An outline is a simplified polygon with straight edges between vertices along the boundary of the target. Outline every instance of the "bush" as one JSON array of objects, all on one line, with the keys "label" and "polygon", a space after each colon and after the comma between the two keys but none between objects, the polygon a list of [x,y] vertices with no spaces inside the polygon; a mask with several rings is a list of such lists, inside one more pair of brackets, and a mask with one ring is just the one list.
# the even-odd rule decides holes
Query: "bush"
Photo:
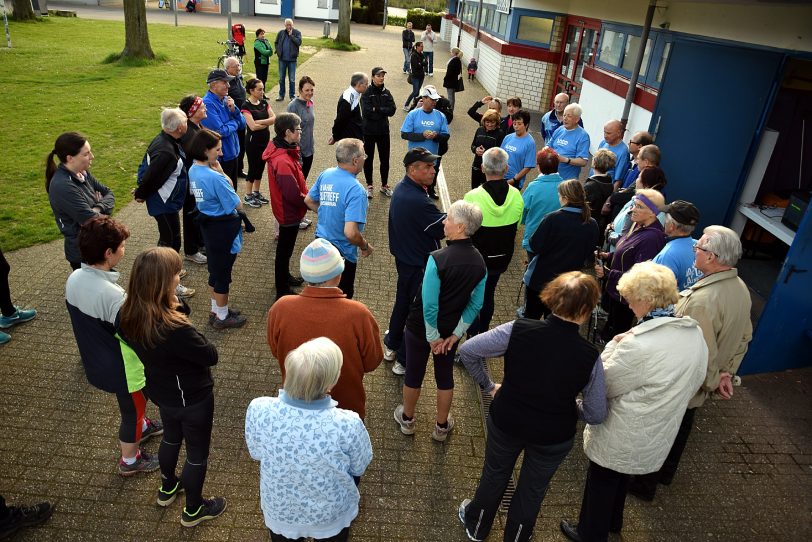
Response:
[{"label": "bush", "polygon": [[407,13],[407,21],[412,21],[414,30],[424,30],[429,23],[434,31],[440,31],[441,21],[444,14],[443,12],[434,13],[432,12],[427,12],[422,9],[410,9]]},{"label": "bush", "polygon": [[393,26],[401,27],[405,27],[406,21],[405,17],[401,17],[389,15],[387,19],[387,24]]},{"label": "bush", "polygon": [[446,6],[446,0],[389,0],[389,6],[392,7],[410,9],[417,8],[421,8],[438,12],[442,11]]},{"label": "bush", "polygon": [[368,6],[362,6],[359,4],[354,4],[352,9],[351,20],[353,22],[362,24],[367,22],[367,16]]}]

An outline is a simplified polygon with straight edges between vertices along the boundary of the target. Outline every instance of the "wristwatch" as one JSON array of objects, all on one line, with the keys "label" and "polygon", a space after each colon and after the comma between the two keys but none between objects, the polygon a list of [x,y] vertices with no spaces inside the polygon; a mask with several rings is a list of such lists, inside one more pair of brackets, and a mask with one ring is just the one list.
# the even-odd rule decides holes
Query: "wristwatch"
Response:
[{"label": "wristwatch", "polygon": [[571,160],[568,156],[567,158],[567,162],[565,163],[570,164],[571,162]]}]

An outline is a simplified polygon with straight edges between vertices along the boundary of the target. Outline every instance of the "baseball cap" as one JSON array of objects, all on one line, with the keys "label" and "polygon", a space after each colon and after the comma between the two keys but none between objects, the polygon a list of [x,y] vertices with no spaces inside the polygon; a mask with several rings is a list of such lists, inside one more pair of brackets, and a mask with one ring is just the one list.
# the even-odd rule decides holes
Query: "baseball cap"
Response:
[{"label": "baseball cap", "polygon": [[209,84],[216,81],[223,81],[230,82],[235,77],[228,74],[225,70],[221,69],[216,69],[209,72],[206,83]]},{"label": "baseball cap", "polygon": [[694,226],[699,222],[700,216],[699,210],[691,203],[683,200],[675,200],[661,209],[661,211],[670,215],[676,221],[681,224]]},{"label": "baseball cap", "polygon": [[416,147],[409,150],[404,157],[404,166],[408,166],[413,163],[417,162],[434,163],[441,157],[433,154],[423,147]]},{"label": "baseball cap", "polygon": [[384,74],[388,73],[381,67],[375,67],[374,69],[373,67],[371,74],[373,77],[379,74],[380,73],[384,73]]},{"label": "baseball cap", "polygon": [[423,88],[421,92],[420,97],[428,97],[434,100],[438,100],[440,97],[435,87],[431,85],[428,85]]}]

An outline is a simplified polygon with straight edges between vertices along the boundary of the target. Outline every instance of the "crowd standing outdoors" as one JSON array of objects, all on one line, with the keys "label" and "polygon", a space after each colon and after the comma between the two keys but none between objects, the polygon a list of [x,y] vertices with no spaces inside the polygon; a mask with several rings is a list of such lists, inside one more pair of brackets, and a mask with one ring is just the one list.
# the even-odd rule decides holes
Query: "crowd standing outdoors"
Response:
[{"label": "crowd standing outdoors", "polygon": [[[145,150],[132,193],[157,223],[157,245],[136,256],[127,290],[117,284],[129,229],[110,217],[116,202],[112,191],[93,176],[91,144],[77,131],[60,134],[45,162],[45,188],[72,272],[65,287],[67,308],[87,379],[95,387],[116,396],[120,414],[118,472],[123,476],[162,471],[155,504],[166,507],[185,492],[180,524],[189,528],[226,511],[225,497],[203,497],[214,414],[212,366],[218,363],[218,350],[191,324],[183,260],[208,267],[209,325],[216,330],[242,327],[248,320],[229,301],[233,267],[247,233],[254,229],[242,209],[270,204],[277,226],[274,270],[276,299],[268,312],[267,341],[283,376],[278,396],[252,400],[246,415],[245,437],[251,456],[260,462],[260,500],[271,539],[346,540],[359,506],[358,484],[373,455],[365,424],[364,376],[386,359],[405,381],[393,417],[404,436],[416,434],[415,410],[431,355],[437,391],[432,439],[443,443],[452,432],[453,362],[457,356],[480,387],[493,396],[481,480],[459,507],[459,517],[470,540],[485,539],[519,454],[524,452],[521,477],[505,523],[505,539],[529,540],[551,477],[573,447],[577,420],[585,421],[584,448],[589,461],[579,522],[561,521],[561,531],[572,540],[597,541],[621,530],[627,493],[648,501],[674,477],[697,410],[711,394],[727,400],[752,333],[748,291],[735,272],[742,245],[734,231],[710,225],[697,242],[692,238],[701,211],[685,200],[666,203],[659,151],[649,133],[637,132],[625,143],[621,121],[607,119],[594,157],[581,118],[584,108],[560,93],[540,123],[544,147],[538,150],[520,96],[504,100],[486,95],[467,111],[476,122],[470,192],[443,212],[432,200],[441,157],[447,152],[455,98],[462,87],[462,52],[452,47],[443,83],[447,98],[422,82],[433,75],[435,34],[429,25],[417,40],[410,21],[402,33],[403,70],[413,82],[401,128],[404,176],[390,187],[390,119],[398,112],[382,66],[354,74],[339,97],[329,145],[334,145],[336,162],[307,187],[316,145],[313,78],[295,80],[301,33],[288,18],[272,45],[258,28],[254,44],[256,76],[243,82],[242,65],[235,57],[208,73],[204,97],[190,94],[160,114],[161,130]],[[384,335],[369,309],[353,298],[357,266],[375,250],[365,237],[377,149],[381,192],[389,199],[388,235],[397,275],[395,300]],[[516,321],[491,325],[499,278],[508,268],[521,229],[526,296]],[[0,496],[0,528],[10,531],[47,520],[53,505],[7,507]],[[0,327],[6,329],[34,318],[37,312],[13,306],[8,285],[9,266],[0,251]],[[289,271],[299,229],[309,227],[308,208],[318,214],[315,238],[299,256],[300,278]],[[264,92],[272,54],[279,63],[279,101],[291,98],[284,112],[274,113]],[[591,344],[578,331],[600,308],[607,314],[601,335]],[[484,364],[487,358],[504,358],[504,382],[492,382]],[[140,448],[152,436],[163,436],[157,457]],[[162,421],[147,418],[147,398],[157,405]],[[179,452],[185,442],[186,459],[178,475]],[[237,194],[240,177],[246,178],[244,199]],[[270,198],[260,192],[265,173]],[[364,171],[366,189],[356,177]],[[0,331],[0,345],[11,338]]]}]

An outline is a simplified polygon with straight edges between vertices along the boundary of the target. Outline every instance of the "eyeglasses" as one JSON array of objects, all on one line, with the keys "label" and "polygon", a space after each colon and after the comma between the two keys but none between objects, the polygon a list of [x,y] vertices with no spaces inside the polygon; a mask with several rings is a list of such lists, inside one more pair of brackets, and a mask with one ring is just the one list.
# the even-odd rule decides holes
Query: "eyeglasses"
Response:
[{"label": "eyeglasses", "polygon": [[693,244],[693,250],[694,252],[701,251],[715,255],[717,254],[713,252],[704,247],[700,246],[698,242],[698,241]]},{"label": "eyeglasses", "polygon": [[641,142],[632,140],[630,140],[630,144],[641,145]]}]

